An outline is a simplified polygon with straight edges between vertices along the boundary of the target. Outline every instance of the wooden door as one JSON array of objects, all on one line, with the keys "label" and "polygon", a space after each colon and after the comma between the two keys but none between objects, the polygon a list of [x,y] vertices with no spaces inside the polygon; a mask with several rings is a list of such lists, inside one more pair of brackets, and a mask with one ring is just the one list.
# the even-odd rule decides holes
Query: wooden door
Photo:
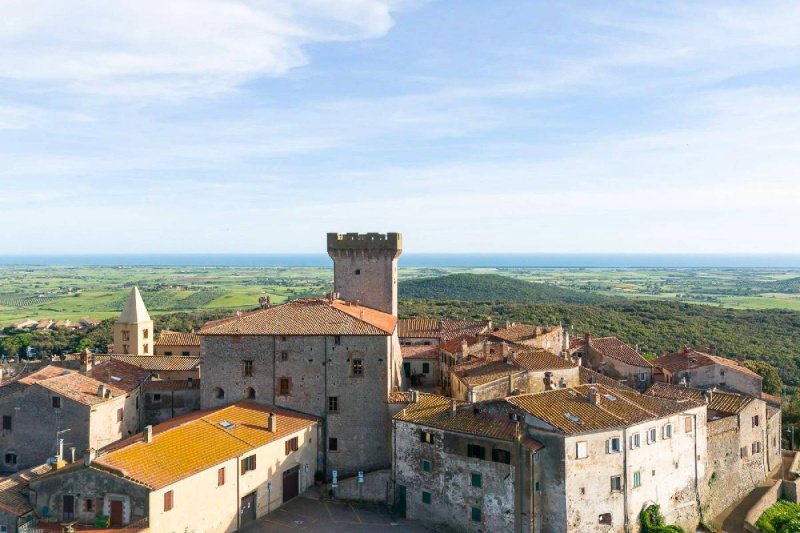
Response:
[{"label": "wooden door", "polygon": [[282,500],[284,504],[299,494],[299,466],[283,472],[283,496]]},{"label": "wooden door", "polygon": [[62,519],[66,521],[74,520],[75,515],[74,510],[75,500],[73,495],[63,495],[62,504]]},{"label": "wooden door", "polygon": [[110,518],[112,526],[119,526],[123,525],[123,502],[116,500],[112,500],[109,502],[110,506]]},{"label": "wooden door", "polygon": [[256,520],[256,494],[255,492],[245,496],[241,500],[241,510],[240,508],[241,520],[240,527]]}]

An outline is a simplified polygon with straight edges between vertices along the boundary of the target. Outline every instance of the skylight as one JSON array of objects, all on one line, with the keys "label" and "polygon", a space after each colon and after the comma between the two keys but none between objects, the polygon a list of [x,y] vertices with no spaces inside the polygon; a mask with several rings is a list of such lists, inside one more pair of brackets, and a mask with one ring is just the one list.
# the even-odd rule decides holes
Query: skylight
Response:
[{"label": "skylight", "polygon": [[235,425],[231,422],[226,420],[219,421],[219,425],[225,429],[228,430],[232,429]]},{"label": "skylight", "polygon": [[569,413],[565,413],[565,417],[569,420],[574,423],[578,423],[580,422],[580,418],[573,414]]},{"label": "skylight", "polygon": [[111,376],[111,380],[119,382],[122,381],[122,378],[115,376]]},{"label": "skylight", "polygon": [[615,401],[616,399],[616,397],[611,394],[606,393],[605,395],[604,393],[605,398],[609,400],[610,401]]}]

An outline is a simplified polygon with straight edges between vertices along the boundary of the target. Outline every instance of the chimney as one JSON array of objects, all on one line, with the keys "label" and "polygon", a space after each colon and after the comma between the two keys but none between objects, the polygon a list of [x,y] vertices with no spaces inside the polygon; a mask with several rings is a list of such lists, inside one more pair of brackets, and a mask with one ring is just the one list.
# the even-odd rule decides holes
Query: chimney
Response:
[{"label": "chimney", "polygon": [[589,388],[588,394],[588,398],[589,402],[596,406],[600,406],[600,395],[597,387],[593,387],[595,386]]},{"label": "chimney", "polygon": [[474,389],[470,389],[468,393],[469,403],[474,404],[476,401],[476,391],[475,393]]},{"label": "chimney", "polygon": [[489,319],[487,325],[487,331],[490,331],[490,333],[493,329],[493,323],[491,319]]},{"label": "chimney", "polygon": [[457,411],[457,403],[455,399],[451,399],[450,405],[450,409],[451,415],[455,415]]},{"label": "chimney", "polygon": [[704,397],[705,402],[710,404],[713,398],[713,391],[710,387],[709,389],[706,389],[703,393],[703,399]]},{"label": "chimney", "polygon": [[737,355],[736,360],[736,361],[739,366],[743,366],[745,361],[745,356],[743,355]]},{"label": "chimney", "polygon": [[468,352],[469,349],[469,345],[466,339],[463,339],[461,343],[461,350],[462,356],[466,356]]},{"label": "chimney", "polygon": [[708,347],[707,349],[709,354],[714,355],[716,351],[716,345],[713,343],[709,343]]},{"label": "chimney", "polygon": [[486,357],[489,355],[490,348],[489,343],[488,341],[484,341],[483,348],[483,356]]},{"label": "chimney", "polygon": [[684,345],[682,351],[682,352],[684,355],[688,355],[689,354],[691,350],[689,346],[688,345]]},{"label": "chimney", "polygon": [[418,394],[416,390],[411,390],[410,389],[409,394],[410,403],[417,403],[418,399]]},{"label": "chimney", "polygon": [[74,463],[75,461],[75,455],[76,449],[75,447],[71,447],[70,449],[71,453],[71,461],[69,462]]},{"label": "chimney", "polygon": [[93,448],[89,448],[84,454],[84,462],[85,466],[90,466],[96,457],[96,450]]},{"label": "chimney", "polygon": [[152,425],[147,425],[144,429],[143,434],[143,438],[144,442],[148,444],[153,442],[153,429]]},{"label": "chimney", "polygon": [[508,394],[510,395],[513,393],[514,389],[514,381],[513,374],[509,374],[508,379]]},{"label": "chimney", "polygon": [[271,306],[271,301],[270,296],[263,296],[259,298],[259,301],[260,309],[269,309]]},{"label": "chimney", "polygon": [[106,398],[107,390],[106,385],[102,384],[98,386],[98,396],[101,398]]},{"label": "chimney", "polygon": [[91,371],[93,362],[93,356],[89,348],[85,348],[81,353],[80,366],[80,370],[82,374],[87,374]]},{"label": "chimney", "polygon": [[277,432],[277,418],[275,413],[271,412],[269,415],[268,420],[268,431],[273,432]]},{"label": "chimney", "polygon": [[590,346],[592,339],[592,334],[589,332],[588,331],[585,335],[584,340],[585,344],[587,347]]}]

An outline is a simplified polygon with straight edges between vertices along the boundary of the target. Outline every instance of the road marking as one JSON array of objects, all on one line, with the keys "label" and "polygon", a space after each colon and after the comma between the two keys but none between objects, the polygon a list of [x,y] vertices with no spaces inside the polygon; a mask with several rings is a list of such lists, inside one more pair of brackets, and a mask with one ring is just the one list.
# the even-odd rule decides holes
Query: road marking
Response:
[{"label": "road marking", "polygon": [[363,523],[362,519],[361,518],[358,514],[355,508],[351,505],[349,505],[349,506],[353,512],[356,517],[358,521],[358,523]]}]

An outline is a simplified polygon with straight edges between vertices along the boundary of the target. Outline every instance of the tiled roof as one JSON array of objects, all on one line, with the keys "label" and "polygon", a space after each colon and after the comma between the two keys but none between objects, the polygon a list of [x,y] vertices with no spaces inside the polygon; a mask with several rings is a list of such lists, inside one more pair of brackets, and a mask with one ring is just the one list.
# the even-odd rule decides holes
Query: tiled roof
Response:
[{"label": "tiled roof", "polygon": [[159,346],[200,346],[200,336],[193,332],[188,333],[184,332],[177,332],[166,330],[162,330],[159,335],[159,338],[155,341],[154,345]]},{"label": "tiled roof", "polygon": [[138,387],[143,381],[149,377],[150,372],[142,368],[117,359],[113,359],[108,361],[93,365],[88,374],[96,380],[108,384],[111,388],[128,393]]},{"label": "tiled roof", "polygon": [[[529,394],[507,397],[506,401],[523,409],[532,416],[541,420],[551,426],[557,431],[567,434],[583,433],[624,427],[681,412],[691,407],[684,404],[667,400],[654,401],[635,392],[627,393],[599,384],[583,385],[568,389],[559,389],[536,394]],[[588,396],[591,387],[596,387],[600,398],[599,405],[590,402]]]},{"label": "tiled roof", "polygon": [[[647,390],[645,394],[663,399],[679,401],[690,401],[703,404],[705,391],[701,389],[692,388],[663,383],[656,383]],[[714,390],[711,394],[711,400],[708,404],[708,410],[726,414],[739,414],[743,409],[755,399],[747,395],[733,393]]]},{"label": "tiled roof", "polygon": [[590,341],[590,346],[601,353],[605,356],[634,366],[645,367],[654,366],[634,349],[617,338],[613,337],[593,338]]},{"label": "tiled roof", "polygon": [[200,331],[199,335],[390,335],[394,332],[397,320],[393,315],[352,303],[336,300],[331,301],[324,299],[300,299],[281,305],[227,318],[206,324]]},{"label": "tiled roof", "polygon": [[45,380],[70,373],[71,371],[64,368],[52,365],[48,365],[40,369],[19,379],[19,382],[29,385]]},{"label": "tiled roof", "polygon": [[[395,420],[412,423],[444,430],[510,441],[515,439],[517,428],[517,423],[511,420],[508,415],[503,416],[493,413],[483,411],[478,414],[474,413],[474,406],[442,396],[417,392],[418,399],[416,403],[410,403],[394,416]],[[454,400],[457,407],[456,413],[452,412],[451,406]]]},{"label": "tiled roof", "polygon": [[[572,368],[576,366],[574,363],[545,350],[541,349],[523,349],[516,351],[516,355],[511,357],[512,361],[523,368],[529,370],[537,371],[559,369]],[[512,347],[512,353],[516,349]]]},{"label": "tiled roof", "polygon": [[481,385],[505,378],[512,374],[528,371],[543,371],[576,367],[573,363],[544,350],[525,349],[516,351],[505,358],[496,355],[471,359],[451,367],[451,371],[463,382],[471,387]]},{"label": "tiled roof", "polygon": [[410,396],[409,392],[399,391],[393,391],[389,393],[389,395],[386,403],[393,404],[408,403],[410,400]]},{"label": "tiled roof", "polygon": [[409,346],[403,345],[401,348],[401,353],[404,360],[421,359],[430,360],[434,360],[438,359],[439,351],[438,346],[433,345],[415,345]]},{"label": "tiled roof", "polygon": [[632,391],[635,390],[610,377],[595,371],[586,367],[581,366],[579,369],[579,374],[580,384],[590,384],[599,383],[607,387],[621,390]]},{"label": "tiled roof", "polygon": [[476,321],[453,319],[444,319],[441,323],[441,340],[445,342],[455,338],[466,336],[475,336],[485,332],[489,329],[490,321]]},{"label": "tiled roof", "polygon": [[[245,401],[214,410],[197,413],[153,427],[153,441],[145,444],[141,434],[106,448],[107,453],[99,454],[94,462],[99,466],[121,474],[155,490],[169,485],[231,459],[250,452],[271,442],[281,440],[292,434],[310,427],[317,423],[317,418],[281,409]],[[268,415],[271,411],[277,415],[277,432],[271,432],[267,430]],[[233,426],[226,430],[220,422],[230,422]]]},{"label": "tiled roof", "polygon": [[443,342],[466,335],[473,336],[484,332],[489,328],[490,321],[478,321],[455,319],[445,319],[441,320],[424,318],[414,318],[410,319],[402,319],[398,321],[398,336],[402,338],[435,338],[439,339]]},{"label": "tiled roof", "polygon": [[780,396],[773,395],[762,392],[760,397],[769,404],[774,405],[780,407],[783,401],[782,397]]},{"label": "tiled roof", "polygon": [[505,327],[492,332],[490,336],[509,342],[514,342],[535,337],[548,330],[544,328],[526,324],[515,324]]},{"label": "tiled roof", "polygon": [[0,510],[18,517],[23,515],[33,510],[33,505],[30,504],[27,489],[30,482],[51,471],[52,467],[46,464],[26,470],[18,472],[10,476],[0,479]]},{"label": "tiled roof", "polygon": [[653,361],[653,365],[664,369],[672,373],[691,369],[713,365],[721,365],[746,374],[761,380],[761,376],[747,368],[730,359],[687,348],[681,351],[665,355],[657,358]]},{"label": "tiled roof", "polygon": [[465,340],[468,347],[484,343],[483,339],[474,335],[466,335],[451,339],[439,345],[440,349],[452,355],[460,351]]},{"label": "tiled roof", "polygon": [[134,389],[149,373],[137,367],[121,362],[109,361],[93,367],[89,375],[50,365],[19,380],[23,384],[40,386],[64,397],[86,405],[95,405],[103,402],[108,399],[100,397],[98,393],[100,386],[105,386],[111,393],[112,397],[124,395]]},{"label": "tiled roof", "polygon": [[94,361],[97,363],[110,360],[118,360],[136,366],[145,370],[156,371],[186,371],[195,370],[200,364],[200,357],[168,356],[149,356],[127,355],[94,355]]},{"label": "tiled roof", "polygon": [[188,380],[151,380],[145,383],[144,388],[145,392],[171,391],[182,390],[200,390],[200,379],[193,379],[190,388]]}]

